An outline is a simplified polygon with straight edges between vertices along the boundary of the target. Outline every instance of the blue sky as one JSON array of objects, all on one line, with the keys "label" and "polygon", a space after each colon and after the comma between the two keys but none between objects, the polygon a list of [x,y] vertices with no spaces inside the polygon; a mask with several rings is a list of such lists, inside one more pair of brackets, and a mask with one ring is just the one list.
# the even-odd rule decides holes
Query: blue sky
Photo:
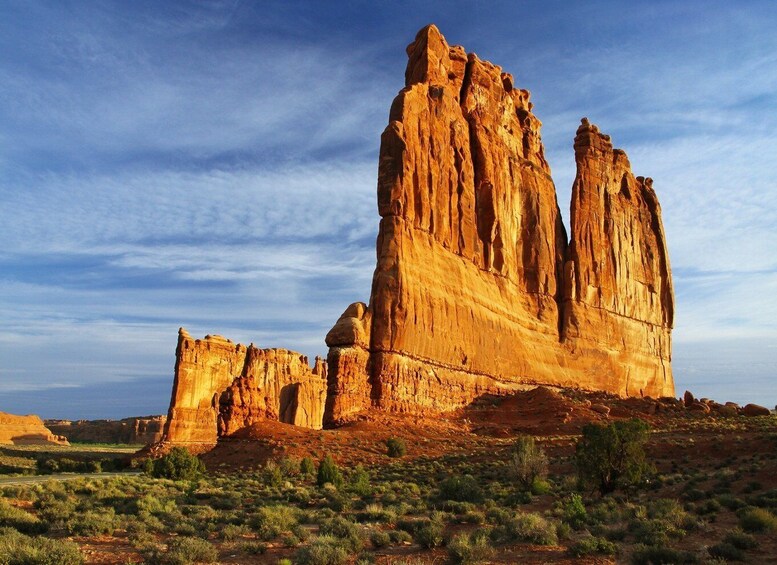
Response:
[{"label": "blue sky", "polygon": [[774,2],[407,2],[38,2],[0,0],[0,410],[71,418],[122,417],[167,411],[179,325],[198,336],[215,332],[246,343],[324,354],[323,336],[349,302],[368,299],[378,221],[375,198],[378,144],[392,98],[403,85],[405,48],[420,27],[434,21],[452,44],[461,44],[514,74],[518,86],[531,90],[563,212],[567,218],[574,167],[572,140],[580,117],[587,116],[628,152],[635,174],[652,177],[662,205],[676,287],[674,365],[678,394],[687,388],[704,397],[774,405],[777,401],[777,19]]}]

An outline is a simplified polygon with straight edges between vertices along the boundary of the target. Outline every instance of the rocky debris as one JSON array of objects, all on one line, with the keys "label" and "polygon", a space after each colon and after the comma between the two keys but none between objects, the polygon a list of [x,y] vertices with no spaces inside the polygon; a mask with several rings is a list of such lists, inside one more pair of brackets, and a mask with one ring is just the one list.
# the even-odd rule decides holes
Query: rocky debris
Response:
[{"label": "rocky debris", "polygon": [[68,441],[65,437],[52,433],[49,429],[45,427],[44,422],[36,415],[15,415],[3,412],[0,412],[0,444],[13,445],[69,445]]},{"label": "rocky debris", "polygon": [[450,47],[434,25],[423,28],[409,47],[405,86],[394,100],[381,140],[378,181],[379,229],[376,266],[369,305],[351,304],[327,337],[329,377],[325,422],[337,425],[370,406],[397,412],[451,411],[485,394],[506,394],[537,383],[608,391],[623,396],[663,396],[675,394],[670,364],[673,299],[670,270],[658,203],[650,178],[634,177],[624,152],[613,148],[609,138],[584,119],[575,139],[577,175],[573,189],[571,242],[563,225],[529,92],[516,86],[512,75],[458,46]]},{"label": "rocky debris", "polygon": [[610,407],[600,404],[592,404],[590,408],[593,411],[601,414],[606,416],[609,415],[610,411],[611,411]]},{"label": "rocky debris", "polygon": [[182,327],[179,332],[174,381],[170,407],[161,442],[166,445],[210,446],[216,443],[218,437],[231,434],[243,427],[267,419],[313,428],[321,428],[326,390],[326,365],[322,359],[316,358],[315,365],[311,369],[306,356],[283,349],[258,349],[253,344],[245,346],[219,336],[208,335],[203,339],[193,339]]},{"label": "rocky debris", "polygon": [[768,408],[755,404],[751,403],[744,406],[742,410],[742,414],[749,417],[758,416],[767,416],[771,414],[770,410]]},{"label": "rocky debris", "polygon": [[65,437],[72,442],[139,444],[147,444],[157,442],[161,440],[166,417],[160,414],[159,416],[133,417],[120,420],[45,420],[45,425],[54,433]]},{"label": "rocky debris", "polygon": [[683,401],[685,406],[688,407],[694,404],[695,400],[696,400],[691,392],[686,390],[683,397]]}]

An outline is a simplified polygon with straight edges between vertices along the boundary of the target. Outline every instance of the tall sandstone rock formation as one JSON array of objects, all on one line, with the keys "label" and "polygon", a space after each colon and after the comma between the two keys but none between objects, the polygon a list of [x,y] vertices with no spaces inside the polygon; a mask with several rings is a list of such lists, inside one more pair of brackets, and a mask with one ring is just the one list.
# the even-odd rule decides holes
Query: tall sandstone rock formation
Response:
[{"label": "tall sandstone rock formation", "polygon": [[443,411],[458,407],[485,393],[502,393],[539,383],[610,391],[623,395],[666,395],[674,392],[670,363],[673,300],[670,271],[658,204],[649,179],[634,178],[624,152],[613,149],[608,138],[584,120],[574,141],[578,171],[573,192],[571,241],[568,245],[539,131],[541,124],[533,114],[528,91],[517,88],[511,75],[457,46],[450,47],[435,26],[422,29],[408,49],[406,85],[393,102],[381,143],[378,179],[378,207],[381,218],[377,246],[377,261],[369,307],[361,302],[350,306],[327,336],[329,376],[325,423],[336,424],[371,406],[394,411]]},{"label": "tall sandstone rock formation", "polygon": [[377,246],[377,261],[369,305],[359,302],[349,306],[326,337],[329,352],[326,365],[318,358],[312,370],[302,355],[281,349],[262,350],[213,336],[197,341],[180,330],[174,387],[163,441],[168,444],[203,445],[267,418],[314,428],[341,423],[367,409],[432,413],[456,409],[483,394],[501,394],[542,384],[608,391],[624,396],[662,396],[675,394],[670,364],[673,300],[670,270],[658,203],[651,180],[633,176],[626,155],[584,118],[574,142],[577,172],[573,189],[570,240],[565,230],[528,91],[515,87],[513,76],[457,46],[450,47],[435,26],[422,29],[408,49],[406,85],[393,102],[381,143],[378,176],[378,210],[381,218]]},{"label": "tall sandstone rock formation", "polygon": [[201,340],[192,338],[182,327],[179,331],[172,399],[161,443],[173,445],[206,446],[214,445],[219,437],[230,435],[240,429],[265,419],[270,419],[311,428],[321,428],[326,395],[326,364],[318,357],[313,368],[308,365],[307,356],[283,349],[264,349],[238,344],[219,336],[207,336]]}]

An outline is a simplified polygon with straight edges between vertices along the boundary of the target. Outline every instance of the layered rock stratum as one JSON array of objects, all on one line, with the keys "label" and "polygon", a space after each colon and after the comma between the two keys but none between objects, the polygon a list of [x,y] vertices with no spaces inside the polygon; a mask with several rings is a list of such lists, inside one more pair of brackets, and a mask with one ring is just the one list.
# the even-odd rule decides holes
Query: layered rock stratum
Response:
[{"label": "layered rock stratum", "polygon": [[0,412],[0,444],[13,445],[69,445],[67,438],[55,434],[45,426],[43,420],[36,415],[16,415],[3,412]]},{"label": "layered rock stratum", "polygon": [[213,445],[220,438],[261,420],[268,419],[311,428],[321,428],[326,395],[326,364],[318,357],[313,367],[309,366],[307,356],[283,349],[260,349],[252,345],[246,346],[215,335],[209,335],[202,339],[194,339],[182,327],[179,332],[172,397],[162,439],[162,443],[182,445]]},{"label": "layered rock stratum", "polygon": [[54,433],[63,437],[72,442],[101,443],[128,444],[148,444],[161,441],[166,417],[160,416],[133,417],[120,420],[44,420],[45,425]]},{"label": "layered rock stratum", "polygon": [[[326,336],[328,371],[318,361],[312,370],[292,351],[249,349],[215,336],[195,341],[183,332],[179,340],[174,390],[165,435],[171,442],[212,441],[264,417],[307,426],[338,425],[366,410],[435,413],[456,409],[485,394],[503,394],[542,385],[604,391],[623,396],[672,396],[671,347],[673,300],[671,273],[658,201],[650,178],[634,177],[626,153],[613,147],[610,139],[584,118],[574,140],[577,174],[573,186],[569,237],[564,226],[529,92],[516,86],[513,76],[457,46],[450,47],[435,25],[424,27],[408,47],[405,86],[394,99],[380,145],[377,194],[380,219],[375,270],[369,303],[352,303]],[[283,393],[295,382],[294,403]],[[326,393],[320,387],[326,374]]]}]

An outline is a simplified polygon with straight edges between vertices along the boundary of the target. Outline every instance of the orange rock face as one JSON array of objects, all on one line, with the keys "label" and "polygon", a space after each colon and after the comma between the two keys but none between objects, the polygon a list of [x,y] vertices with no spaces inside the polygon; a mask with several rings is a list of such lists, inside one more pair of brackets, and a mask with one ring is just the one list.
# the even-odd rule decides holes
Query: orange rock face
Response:
[{"label": "orange rock face", "polygon": [[61,436],[53,434],[50,430],[46,428],[41,418],[35,415],[25,415],[23,416],[0,412],[0,444],[13,445],[25,445],[46,444],[69,445],[67,439]]},{"label": "orange rock face", "polygon": [[657,199],[650,180],[632,176],[626,156],[585,120],[574,140],[578,172],[573,191],[571,241],[568,245],[540,135],[540,122],[533,114],[528,91],[516,87],[511,75],[459,47],[450,47],[434,25],[422,29],[408,49],[406,85],[392,103],[388,125],[381,138],[377,204],[381,218],[377,246],[377,260],[369,307],[359,303],[350,306],[327,336],[329,372],[326,423],[335,424],[370,406],[395,411],[446,411],[460,406],[485,393],[503,393],[539,383],[609,391],[624,395],[666,396],[675,394],[670,366],[673,301],[670,271]]},{"label": "orange rock face", "polygon": [[227,435],[263,419],[271,419],[312,428],[321,428],[326,395],[326,365],[318,357],[313,368],[309,366],[306,356],[282,349],[259,349],[252,345],[244,346],[218,336],[208,336],[201,340],[194,339],[182,328],[179,333],[172,398],[162,441],[167,444],[186,445],[211,445],[216,443],[218,437]]}]

